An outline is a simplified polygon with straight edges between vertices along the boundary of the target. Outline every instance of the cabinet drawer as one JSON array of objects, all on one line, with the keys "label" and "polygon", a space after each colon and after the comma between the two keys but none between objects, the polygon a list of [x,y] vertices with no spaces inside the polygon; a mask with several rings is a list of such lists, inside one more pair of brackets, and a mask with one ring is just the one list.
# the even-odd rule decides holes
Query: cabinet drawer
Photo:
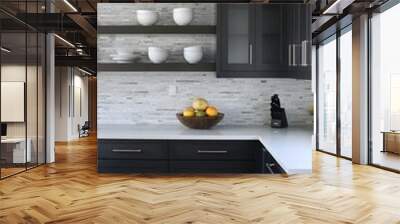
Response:
[{"label": "cabinet drawer", "polygon": [[170,161],[170,172],[177,173],[255,173],[255,163],[252,161],[208,161],[205,160],[201,161]]},{"label": "cabinet drawer", "polygon": [[110,140],[99,140],[98,145],[98,158],[101,159],[168,159],[168,144],[164,142],[152,141],[132,141]]},{"label": "cabinet drawer", "polygon": [[158,160],[152,161],[154,160],[146,160],[142,161],[138,160],[98,160],[98,172],[105,173],[168,173],[168,160],[162,161]]},{"label": "cabinet drawer", "polygon": [[170,158],[173,160],[250,160],[255,160],[255,152],[257,149],[257,143],[250,141],[178,141],[176,142],[172,142],[170,146]]}]

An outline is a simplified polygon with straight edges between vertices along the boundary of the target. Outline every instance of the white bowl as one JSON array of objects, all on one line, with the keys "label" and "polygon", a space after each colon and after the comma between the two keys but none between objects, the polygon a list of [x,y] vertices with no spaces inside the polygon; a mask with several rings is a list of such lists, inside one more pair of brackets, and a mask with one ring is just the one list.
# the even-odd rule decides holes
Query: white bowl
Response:
[{"label": "white bowl", "polygon": [[201,46],[190,46],[192,47],[188,47],[184,48],[184,57],[186,61],[190,64],[195,64],[201,61],[202,57],[203,57],[203,53],[202,48]]},{"label": "white bowl", "polygon": [[136,10],[137,20],[139,24],[144,26],[148,26],[152,25],[156,23],[158,19],[158,12],[150,10]]},{"label": "white bowl", "polygon": [[173,18],[176,24],[182,26],[187,25],[192,21],[193,17],[193,10],[190,8],[177,8],[173,9]]},{"label": "white bowl", "polygon": [[149,47],[148,50],[148,56],[151,62],[155,63],[153,64],[158,64],[162,63],[166,60],[168,56],[168,52],[164,49],[157,47]]}]

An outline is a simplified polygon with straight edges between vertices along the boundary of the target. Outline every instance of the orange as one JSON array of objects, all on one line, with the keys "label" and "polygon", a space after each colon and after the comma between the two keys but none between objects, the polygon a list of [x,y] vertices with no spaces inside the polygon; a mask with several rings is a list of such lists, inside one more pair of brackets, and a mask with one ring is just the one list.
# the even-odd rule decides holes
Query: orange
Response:
[{"label": "orange", "polygon": [[210,107],[207,107],[206,112],[207,116],[214,117],[214,116],[218,116],[218,112],[219,113],[216,107],[212,106],[208,106]]}]

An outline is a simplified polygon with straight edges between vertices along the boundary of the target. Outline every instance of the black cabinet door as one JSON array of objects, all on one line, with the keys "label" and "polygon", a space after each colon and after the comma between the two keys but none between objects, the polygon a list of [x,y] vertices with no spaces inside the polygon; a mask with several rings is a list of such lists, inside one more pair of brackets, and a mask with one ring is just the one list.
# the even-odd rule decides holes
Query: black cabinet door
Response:
[{"label": "black cabinet door", "polygon": [[256,19],[255,23],[256,27],[254,31],[255,33],[255,62],[257,71],[261,71],[262,77],[286,77],[288,73],[288,40],[286,26],[287,22],[286,9],[285,5],[273,4],[261,4],[256,6]]},{"label": "black cabinet door", "polygon": [[229,77],[246,76],[246,72],[251,72],[255,70],[254,59],[254,23],[255,19],[254,6],[249,4],[218,4],[217,35],[217,73],[218,77]]},{"label": "black cabinet door", "polygon": [[267,77],[286,78],[311,79],[311,9],[310,4],[218,4],[217,39],[217,77],[237,77],[244,78],[259,77],[263,78]]},{"label": "black cabinet door", "polygon": [[288,35],[288,70],[289,76],[293,78],[306,79],[311,79],[311,12],[311,6],[307,4],[291,4],[286,6],[287,18],[287,22],[286,27]]}]

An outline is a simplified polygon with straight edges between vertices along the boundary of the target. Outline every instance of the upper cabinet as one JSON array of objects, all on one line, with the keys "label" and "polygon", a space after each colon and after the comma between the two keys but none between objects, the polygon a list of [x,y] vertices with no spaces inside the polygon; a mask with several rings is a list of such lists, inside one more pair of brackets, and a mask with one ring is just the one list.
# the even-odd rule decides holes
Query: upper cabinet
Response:
[{"label": "upper cabinet", "polygon": [[286,8],[282,5],[275,5],[264,4],[253,6],[255,9],[255,29],[253,30],[255,38],[255,53],[254,57],[256,66],[255,69],[261,77],[283,77],[287,75],[288,64],[287,57],[287,45],[288,33],[286,30]]},{"label": "upper cabinet", "polygon": [[312,16],[311,6],[306,4],[295,4],[286,6],[287,16],[287,26],[288,40],[287,44],[288,54],[288,72],[291,77],[302,79],[311,79],[311,58],[312,38],[311,25],[312,21],[311,14]]},{"label": "upper cabinet", "polygon": [[234,76],[238,76],[240,71],[252,72],[254,69],[254,48],[255,50],[254,42],[255,42],[254,38],[253,27],[255,24],[251,21],[255,21],[255,8],[248,4],[220,4],[218,7],[217,32],[217,65],[221,67],[217,74],[221,77]]},{"label": "upper cabinet", "polygon": [[217,35],[217,77],[238,77],[242,78],[261,77],[293,78],[306,79],[311,79],[311,33],[310,29],[311,21],[311,11],[308,5],[296,4],[220,4],[218,8]]}]

